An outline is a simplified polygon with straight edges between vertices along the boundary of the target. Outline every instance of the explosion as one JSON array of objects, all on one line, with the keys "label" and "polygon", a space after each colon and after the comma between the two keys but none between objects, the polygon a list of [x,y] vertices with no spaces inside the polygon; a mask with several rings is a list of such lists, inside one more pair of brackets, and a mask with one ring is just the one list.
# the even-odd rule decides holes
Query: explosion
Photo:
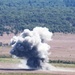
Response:
[{"label": "explosion", "polygon": [[35,27],[32,31],[28,29],[25,29],[20,35],[16,36],[15,36],[12,38],[10,43],[12,47],[12,50],[10,52],[11,54],[17,56],[19,58],[23,59],[22,63],[23,62],[22,66],[23,64],[23,68],[36,69],[50,69],[49,64],[48,65],[49,61],[50,50],[49,52],[50,48],[50,45],[47,44],[47,42],[53,40],[51,39],[52,35],[52,32],[49,31],[48,28],[44,27]]}]

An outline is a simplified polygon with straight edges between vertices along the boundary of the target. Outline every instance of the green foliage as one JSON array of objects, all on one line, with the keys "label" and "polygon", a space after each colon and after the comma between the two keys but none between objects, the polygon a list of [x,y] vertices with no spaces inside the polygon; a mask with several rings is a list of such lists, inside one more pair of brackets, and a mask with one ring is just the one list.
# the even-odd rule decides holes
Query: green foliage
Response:
[{"label": "green foliage", "polygon": [[75,68],[75,64],[71,64],[59,63],[50,63],[56,67],[60,67],[69,68]]},{"label": "green foliage", "polygon": [[75,6],[75,0],[62,0],[65,2],[66,6],[73,6],[71,7]]},{"label": "green foliage", "polygon": [[19,63],[20,61],[20,59],[17,59],[9,58],[5,57],[7,58],[1,58],[0,56],[0,63]]},{"label": "green foliage", "polygon": [[15,34],[17,34],[17,33],[22,31],[26,28],[32,29],[33,28],[36,26],[40,26],[44,27],[44,26],[49,28],[51,30],[49,31],[56,32],[72,33],[75,33],[75,9],[74,4],[75,4],[74,0],[0,0],[0,35],[2,35],[5,31],[8,35],[11,32]]},{"label": "green foliage", "polygon": [[49,63],[57,63],[68,64],[74,64],[75,66],[75,61],[71,61],[61,60],[49,60]]}]

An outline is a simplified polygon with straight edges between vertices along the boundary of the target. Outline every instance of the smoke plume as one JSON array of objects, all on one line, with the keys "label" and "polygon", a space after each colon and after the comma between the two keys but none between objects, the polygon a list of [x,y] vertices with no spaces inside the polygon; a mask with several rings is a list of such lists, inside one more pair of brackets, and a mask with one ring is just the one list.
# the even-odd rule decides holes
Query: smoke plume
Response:
[{"label": "smoke plume", "polygon": [[12,38],[10,43],[12,47],[12,50],[10,52],[11,54],[16,56],[24,60],[21,62],[23,62],[23,66],[24,68],[35,69],[49,69],[49,63],[48,65],[50,52],[49,49],[50,51],[50,45],[47,44],[48,41],[51,41],[52,33],[50,32],[49,31],[46,27],[35,27],[32,31],[28,29],[25,29],[20,35],[16,36],[15,36]]}]

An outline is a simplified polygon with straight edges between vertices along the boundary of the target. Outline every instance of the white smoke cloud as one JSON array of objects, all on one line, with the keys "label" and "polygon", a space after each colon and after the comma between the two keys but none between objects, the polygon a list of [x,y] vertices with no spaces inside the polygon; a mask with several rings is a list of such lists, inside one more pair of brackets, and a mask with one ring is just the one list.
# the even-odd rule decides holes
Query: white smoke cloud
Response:
[{"label": "white smoke cloud", "polygon": [[[47,41],[51,41],[53,39],[51,39],[53,34],[51,34],[53,33],[49,31],[48,28],[44,27],[35,27],[31,32],[29,29],[25,29],[20,35],[16,36],[15,36],[12,38],[10,44],[11,42],[12,49],[10,53],[11,53],[11,54],[23,59],[23,60],[26,62],[22,64],[24,65],[23,67],[28,68],[27,67],[31,68],[40,69],[47,69],[50,67],[45,65],[47,64],[48,66],[49,58],[50,50],[49,52],[50,48],[50,45],[47,44]],[[27,65],[26,66],[26,67],[24,66]]]}]

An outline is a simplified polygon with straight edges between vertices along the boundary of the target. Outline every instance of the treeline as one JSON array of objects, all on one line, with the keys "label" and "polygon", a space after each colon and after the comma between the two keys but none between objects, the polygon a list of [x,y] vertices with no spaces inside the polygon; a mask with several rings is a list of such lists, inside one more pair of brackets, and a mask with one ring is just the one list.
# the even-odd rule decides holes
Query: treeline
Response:
[{"label": "treeline", "polygon": [[75,64],[75,61],[71,61],[63,60],[49,60],[49,63],[56,63],[67,64]]},{"label": "treeline", "polygon": [[69,7],[75,7],[75,0],[63,0],[63,1],[67,7],[71,6]]},{"label": "treeline", "polygon": [[5,46],[10,46],[10,44],[6,43],[4,43],[0,42],[0,47]]},{"label": "treeline", "polygon": [[75,0],[0,0],[0,35],[2,35],[5,31],[8,35],[11,32],[15,34],[17,34],[17,33],[22,31],[26,28],[32,29],[33,28],[36,26],[48,27],[50,31],[55,32],[73,33],[75,33],[75,8],[73,2]]}]

